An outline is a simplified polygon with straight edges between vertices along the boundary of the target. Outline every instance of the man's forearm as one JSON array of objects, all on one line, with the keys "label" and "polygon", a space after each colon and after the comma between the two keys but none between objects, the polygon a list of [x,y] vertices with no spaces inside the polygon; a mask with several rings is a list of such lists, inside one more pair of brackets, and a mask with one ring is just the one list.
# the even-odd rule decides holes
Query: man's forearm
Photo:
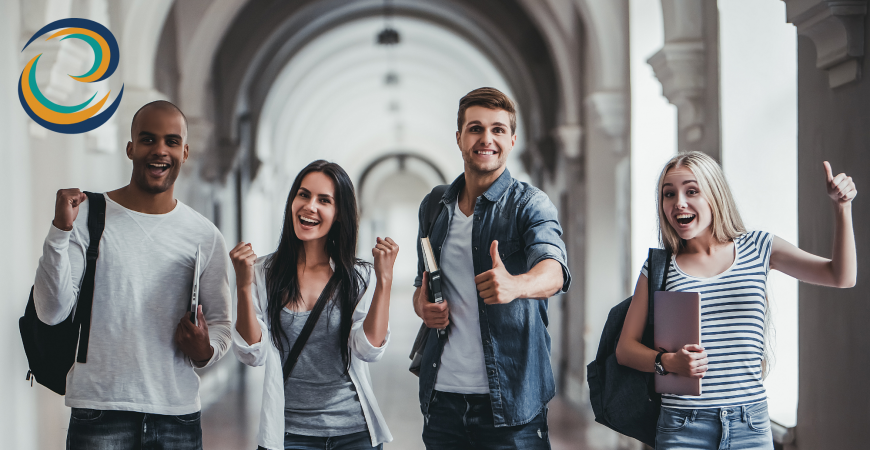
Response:
[{"label": "man's forearm", "polygon": [[561,264],[553,259],[546,259],[536,264],[528,273],[517,276],[520,288],[520,295],[516,298],[546,299],[554,295],[560,291],[564,283],[564,277]]},{"label": "man's forearm", "polygon": [[[38,317],[46,324],[53,325],[59,323],[68,317],[76,301],[80,276],[84,266],[84,256],[77,245],[71,245],[69,233],[53,227],[43,245],[43,254],[39,261],[34,286],[34,302]],[[71,264],[73,256],[79,258],[76,264]]]}]

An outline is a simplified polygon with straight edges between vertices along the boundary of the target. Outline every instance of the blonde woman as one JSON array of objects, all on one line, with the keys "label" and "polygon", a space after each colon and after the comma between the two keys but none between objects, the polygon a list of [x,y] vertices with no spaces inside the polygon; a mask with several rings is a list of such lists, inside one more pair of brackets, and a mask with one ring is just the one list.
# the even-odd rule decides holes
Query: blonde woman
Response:
[{"label": "blonde woman", "polygon": [[827,181],[827,193],[833,202],[836,222],[832,259],[810,254],[769,233],[746,230],[721,169],[716,161],[702,153],[692,152],[674,157],[665,165],[658,182],[660,240],[664,247],[672,253],[667,278],[666,291],[701,292],[702,342],[688,345],[675,353],[658,352],[641,344],[648,304],[647,264],[639,277],[616,352],[620,364],[642,371],[704,379],[702,396],[663,395],[657,430],[656,450],[681,449],[774,449],[762,376],[767,273],[773,268],[807,283],[842,288],[853,287],[856,282],[857,262],[850,204],[858,192],[851,178],[843,174],[834,176],[828,161],[823,163]]}]

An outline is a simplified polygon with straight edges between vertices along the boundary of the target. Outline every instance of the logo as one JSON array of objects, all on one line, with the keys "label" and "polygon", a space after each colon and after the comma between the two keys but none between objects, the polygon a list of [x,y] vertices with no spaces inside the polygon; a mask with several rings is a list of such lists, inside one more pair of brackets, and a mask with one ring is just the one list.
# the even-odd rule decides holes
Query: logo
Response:
[{"label": "logo", "polygon": [[[97,93],[83,103],[73,106],[58,105],[45,97],[37,85],[35,76],[37,65],[42,52],[28,62],[22,72],[18,85],[18,92],[21,105],[31,118],[46,129],[65,134],[78,134],[93,130],[102,125],[112,116],[119,106],[123,93],[123,85],[116,99],[101,114],[100,111],[108,100],[111,91],[95,104],[89,106],[96,97]],[[119,47],[113,34],[103,25],[87,19],[69,18],[52,22],[35,33],[25,45],[22,51],[39,37],[51,31],[60,30],[49,36],[46,41],[63,35],[62,40],[74,38],[84,41],[92,48],[94,55],[94,62],[90,70],[79,76],[68,75],[77,81],[87,83],[99,82],[110,77],[117,68],[119,59]]]}]

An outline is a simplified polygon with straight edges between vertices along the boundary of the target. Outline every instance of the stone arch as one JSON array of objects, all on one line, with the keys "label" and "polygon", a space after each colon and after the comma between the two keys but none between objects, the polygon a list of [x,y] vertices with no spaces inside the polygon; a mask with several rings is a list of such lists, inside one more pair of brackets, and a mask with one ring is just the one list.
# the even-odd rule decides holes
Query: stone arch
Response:
[{"label": "stone arch", "polygon": [[[220,166],[208,172],[221,179],[230,168],[236,155],[243,147],[255,151],[256,142],[242,140],[239,131],[240,118],[247,116],[255,130],[259,110],[262,106],[269,88],[281,69],[305,43],[322,33],[351,20],[383,14],[381,1],[344,2],[327,0],[302,3],[274,2],[267,6],[258,1],[256,7],[249,5],[242,9],[225,37],[214,60],[215,97],[225,102],[217,105],[216,125]],[[547,49],[547,42],[518,3],[509,3],[503,16],[491,21],[480,11],[487,7],[487,1],[472,7],[452,1],[437,5],[416,2],[401,1],[394,3],[394,14],[432,21],[456,32],[490,56],[492,61],[504,74],[524,109],[530,150],[536,151],[539,146],[551,145],[550,132],[556,122],[561,100],[557,78]],[[253,35],[249,32],[251,22],[260,24]],[[508,35],[507,30],[522,30],[525,34],[515,32]],[[505,2],[499,2],[500,8],[505,9]]]}]

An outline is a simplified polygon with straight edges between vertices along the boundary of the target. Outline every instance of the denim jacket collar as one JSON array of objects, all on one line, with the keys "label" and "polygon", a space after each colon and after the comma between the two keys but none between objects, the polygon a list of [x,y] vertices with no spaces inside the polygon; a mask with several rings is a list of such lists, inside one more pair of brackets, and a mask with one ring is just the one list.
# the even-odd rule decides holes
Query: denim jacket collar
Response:
[{"label": "denim jacket collar", "polygon": [[[498,201],[505,193],[512,182],[512,178],[509,170],[506,167],[503,172],[489,188],[484,192],[483,197],[492,202]],[[454,202],[457,198],[465,184],[465,174],[463,173],[456,178],[442,196],[441,202],[448,205]]]}]

